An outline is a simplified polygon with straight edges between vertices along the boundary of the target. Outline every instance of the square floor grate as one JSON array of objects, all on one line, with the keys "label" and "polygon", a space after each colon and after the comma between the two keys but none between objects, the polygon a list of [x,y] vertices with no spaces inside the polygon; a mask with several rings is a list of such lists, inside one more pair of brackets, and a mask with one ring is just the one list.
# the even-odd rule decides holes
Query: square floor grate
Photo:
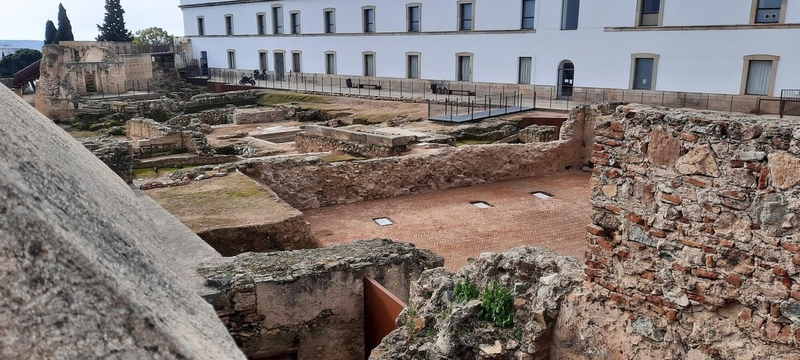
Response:
[{"label": "square floor grate", "polygon": [[379,217],[381,218],[377,218],[373,219],[374,222],[380,226],[389,226],[394,224],[391,219],[384,217]]},{"label": "square floor grate", "polygon": [[488,203],[483,201],[474,201],[476,202],[471,202],[472,205],[478,208],[483,209],[487,209],[492,207],[493,206]]},{"label": "square floor grate", "polygon": [[542,199],[548,199],[553,197],[553,195],[549,193],[538,191],[533,191],[535,192],[531,192],[531,195],[537,198]]}]

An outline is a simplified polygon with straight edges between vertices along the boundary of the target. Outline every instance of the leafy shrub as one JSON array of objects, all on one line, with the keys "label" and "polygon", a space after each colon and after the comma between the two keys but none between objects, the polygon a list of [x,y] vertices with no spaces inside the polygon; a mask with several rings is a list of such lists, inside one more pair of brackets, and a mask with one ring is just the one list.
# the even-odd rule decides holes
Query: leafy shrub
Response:
[{"label": "leafy shrub", "polygon": [[508,290],[501,286],[495,281],[494,281],[484,289],[481,295],[481,308],[478,314],[480,319],[492,322],[496,327],[508,327],[513,325],[513,298]]},{"label": "leafy shrub", "polygon": [[465,280],[459,280],[456,284],[454,294],[455,301],[461,303],[465,303],[473,299],[477,299],[479,295],[479,291],[476,286],[468,276]]}]

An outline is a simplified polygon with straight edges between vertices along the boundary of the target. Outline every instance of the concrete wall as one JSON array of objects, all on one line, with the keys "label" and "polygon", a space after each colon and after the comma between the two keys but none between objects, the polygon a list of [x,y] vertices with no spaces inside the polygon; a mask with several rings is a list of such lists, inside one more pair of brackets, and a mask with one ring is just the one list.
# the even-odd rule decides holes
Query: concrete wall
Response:
[{"label": "concrete wall", "polygon": [[800,134],[795,122],[715,113],[622,106],[609,118],[598,120],[592,162],[596,165],[592,179],[593,225],[589,226],[586,278],[599,303],[605,302],[618,310],[611,316],[629,320],[613,327],[631,325],[635,333],[645,337],[638,346],[619,344],[607,347],[611,353],[621,352],[623,358],[637,358],[653,349],[672,358],[684,358],[691,352],[727,358],[760,358],[797,353],[800,346],[800,218]]},{"label": "concrete wall", "polygon": [[[473,81],[518,84],[519,57],[533,58],[532,84],[557,86],[559,64],[566,59],[575,64],[575,87],[628,89],[630,85],[632,54],[651,53],[660,54],[655,90],[720,94],[740,94],[744,56],[758,54],[779,55],[774,96],[783,88],[796,88],[800,73],[791,64],[800,61],[800,49],[783,45],[792,43],[800,30],[800,4],[788,0],[784,26],[749,26],[752,0],[710,1],[674,0],[666,1],[663,23],[666,29],[649,29],[637,31],[615,31],[610,27],[634,27],[637,17],[637,0],[581,1],[578,30],[566,31],[560,29],[562,7],[560,1],[536,1],[535,32],[521,29],[521,2],[517,0],[475,0],[474,32],[457,32],[457,1],[422,0],[422,33],[410,34],[406,31],[406,3],[387,0],[346,2],[298,0],[281,2],[257,2],[207,7],[183,7],[185,32],[192,40],[196,58],[206,50],[210,68],[228,68],[227,50],[235,50],[237,67],[241,69],[259,68],[259,51],[268,51],[268,70],[274,70],[275,53],[286,52],[286,70],[291,69],[292,51],[301,51],[301,73],[325,73],[324,52],[336,51],[337,73],[343,75],[363,75],[363,51],[375,52],[377,77],[406,78],[406,52],[421,52],[421,78],[455,80],[457,52],[473,53]],[[283,5],[284,33],[289,33],[289,11],[301,11],[301,35],[272,35],[271,10],[272,5]],[[376,6],[376,34],[362,33],[361,6]],[[323,8],[336,8],[336,35],[323,34]],[[256,16],[260,12],[266,13],[268,35],[257,35]],[[224,36],[224,17],[227,13],[233,15],[235,36]],[[204,16],[206,36],[197,36],[197,16]],[[215,2],[186,0],[181,5]],[[725,27],[701,27],[708,25]]]},{"label": "concrete wall", "polygon": [[206,283],[213,291],[204,296],[213,306],[247,356],[257,358],[295,354],[300,359],[350,360],[364,358],[364,318],[363,277],[369,275],[402,300],[408,301],[410,284],[426,269],[442,266],[444,260],[431,252],[417,249],[413,245],[376,239],[318,249],[266,254],[249,253],[211,263],[198,269],[199,273],[207,279]]}]

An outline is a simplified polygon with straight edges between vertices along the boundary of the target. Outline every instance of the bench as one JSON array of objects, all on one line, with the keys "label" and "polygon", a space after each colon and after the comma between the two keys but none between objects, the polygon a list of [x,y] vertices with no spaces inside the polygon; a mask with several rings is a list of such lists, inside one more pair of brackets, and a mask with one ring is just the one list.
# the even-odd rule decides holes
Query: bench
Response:
[{"label": "bench", "polygon": [[456,94],[458,94],[470,96],[476,96],[476,92],[468,89],[449,89],[448,93],[451,95]]},{"label": "bench", "polygon": [[378,90],[381,90],[382,87],[381,86],[377,84],[365,83],[359,83],[358,86],[358,88],[370,88]]}]

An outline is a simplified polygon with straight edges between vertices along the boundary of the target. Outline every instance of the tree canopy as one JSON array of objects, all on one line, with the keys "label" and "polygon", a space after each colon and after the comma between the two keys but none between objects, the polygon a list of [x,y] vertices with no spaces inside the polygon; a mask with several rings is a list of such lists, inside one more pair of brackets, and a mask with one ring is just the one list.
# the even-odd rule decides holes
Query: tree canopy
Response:
[{"label": "tree canopy", "polygon": [[32,49],[22,49],[12,54],[4,56],[0,60],[0,77],[13,77],[14,74],[41,59],[42,59],[42,54],[40,51]]},{"label": "tree canopy", "polygon": [[45,38],[44,43],[45,45],[58,43],[57,42],[57,30],[53,22],[54,21],[48,20],[46,24]]},{"label": "tree canopy", "polygon": [[106,0],[105,5],[105,9],[106,11],[103,25],[97,25],[100,32],[96,39],[98,41],[126,42],[131,42],[133,37],[130,31],[126,29],[124,18],[125,11],[120,4],[120,0]]},{"label": "tree canopy", "polygon": [[163,29],[159,27],[151,27],[146,29],[138,30],[135,34],[134,43],[138,45],[148,45],[152,46],[161,45],[172,45],[174,41],[173,36]]},{"label": "tree canopy", "polygon": [[58,22],[58,26],[56,38],[56,43],[63,41],[74,41],[74,36],[72,30],[71,24],[65,9],[62,4],[59,4]]}]

